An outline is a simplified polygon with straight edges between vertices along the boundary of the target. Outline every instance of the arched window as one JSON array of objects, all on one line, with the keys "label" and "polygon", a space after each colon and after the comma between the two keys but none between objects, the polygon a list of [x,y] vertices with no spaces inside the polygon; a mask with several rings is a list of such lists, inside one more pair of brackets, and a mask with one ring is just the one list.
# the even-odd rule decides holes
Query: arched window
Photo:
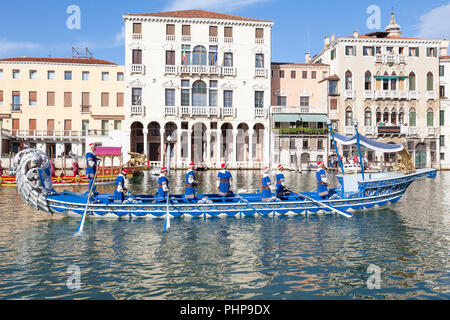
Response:
[{"label": "arched window", "polygon": [[416,126],[416,112],[415,108],[411,108],[409,112],[409,126],[414,127]]},{"label": "arched window", "polygon": [[372,90],[371,85],[371,73],[370,71],[366,71],[364,81],[365,90]]},{"label": "arched window", "polygon": [[393,125],[397,125],[397,112],[395,108],[391,110],[391,122]]},{"label": "arched window", "polygon": [[395,77],[390,80],[391,84],[390,89],[393,90],[397,90],[397,82],[396,73],[394,72],[393,71],[392,76]]},{"label": "arched window", "polygon": [[427,126],[429,127],[433,127],[434,125],[434,113],[432,109],[430,107],[427,111]]},{"label": "arched window", "polygon": [[377,108],[376,113],[376,121],[377,125],[381,125],[382,120],[382,116],[381,109],[379,108]]},{"label": "arched window", "polygon": [[348,126],[352,126],[353,124],[353,118],[352,109],[349,107],[347,107],[346,110],[345,125]]},{"label": "arched window", "polygon": [[386,124],[390,123],[389,122],[389,112],[388,108],[385,108],[383,114],[383,122]]},{"label": "arched window", "polygon": [[414,72],[411,72],[409,75],[409,90],[411,91],[415,91],[416,89],[416,77]]},{"label": "arched window", "polygon": [[433,74],[430,72],[428,72],[427,77],[427,91],[433,91]]},{"label": "arched window", "polygon": [[207,106],[207,87],[204,81],[199,80],[195,82],[194,81],[192,88],[192,106]]},{"label": "arched window", "polygon": [[384,74],[385,79],[384,77],[383,82],[383,90],[389,90],[389,78],[388,80],[389,75],[386,71]]},{"label": "arched window", "polygon": [[365,110],[365,114],[364,123],[365,126],[371,126],[372,124],[372,115],[371,110],[368,106]]},{"label": "arched window", "polygon": [[197,46],[195,47],[194,47],[192,59],[192,65],[206,65],[207,63],[207,53],[205,47],[201,46]]},{"label": "arched window", "polygon": [[351,90],[352,88],[352,73],[349,71],[347,71],[345,75],[345,90]]},{"label": "arched window", "polygon": [[400,108],[398,116],[398,119],[399,125],[403,125],[405,122],[404,113],[404,109],[402,108]]}]

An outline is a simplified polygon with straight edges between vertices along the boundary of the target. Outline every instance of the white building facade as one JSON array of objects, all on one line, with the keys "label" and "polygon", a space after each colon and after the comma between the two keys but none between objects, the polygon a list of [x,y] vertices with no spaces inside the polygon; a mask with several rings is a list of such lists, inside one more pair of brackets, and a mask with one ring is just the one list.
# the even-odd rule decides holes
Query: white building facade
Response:
[{"label": "white building facade", "polygon": [[[407,143],[409,151],[417,167],[439,167],[439,53],[442,43],[440,39],[423,39],[401,37],[400,27],[395,21],[393,13],[391,21],[384,31],[361,35],[356,30],[351,37],[325,37],[323,50],[313,58],[314,62],[330,64],[330,76],[328,80],[328,106],[329,118],[335,123],[339,132],[349,135],[354,135],[354,119],[359,123],[359,133],[384,142]],[[394,164],[397,160],[395,154],[376,154],[368,151],[369,161]],[[345,148],[340,151],[347,155],[356,153],[356,147],[353,151]]]},{"label": "white building facade", "polygon": [[270,92],[271,30],[273,22],[199,10],[188,10],[158,13],[124,15],[126,39],[125,46],[125,129],[130,133],[124,140],[124,149],[133,152],[145,153],[153,166],[165,164],[167,142],[171,144],[171,166],[178,168],[186,167],[191,161],[211,167],[218,167],[221,161],[226,161],[230,167],[259,168],[269,163],[270,147],[270,123],[269,118]]},{"label": "white building facade", "polygon": [[440,115],[439,119],[440,131],[439,139],[440,153],[440,165],[441,169],[450,170],[450,100],[449,96],[450,92],[450,56],[445,55],[440,58],[439,74],[440,86],[439,90],[440,104]]}]

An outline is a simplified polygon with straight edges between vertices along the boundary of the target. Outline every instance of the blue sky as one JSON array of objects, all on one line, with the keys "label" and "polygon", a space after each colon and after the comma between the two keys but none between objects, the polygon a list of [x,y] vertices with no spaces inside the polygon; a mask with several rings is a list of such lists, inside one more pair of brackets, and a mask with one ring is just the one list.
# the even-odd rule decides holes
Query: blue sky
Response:
[{"label": "blue sky", "polygon": [[[310,1],[268,0],[132,0],[125,1],[99,0],[53,0],[17,1],[2,1],[0,16],[0,57],[33,56],[71,57],[71,46],[80,47],[88,46],[96,58],[107,59],[120,64],[124,64],[123,26],[122,15],[128,13],[158,12],[172,10],[192,9],[196,8],[245,16],[253,18],[270,20],[275,23],[272,32],[272,61],[297,62],[304,62],[304,54],[309,50],[312,55],[317,54],[322,48],[324,36],[334,33],[338,36],[347,36],[352,34],[354,30],[364,33],[375,31],[367,28],[367,20],[371,17],[366,11],[369,6],[376,5],[381,9],[381,30],[389,23],[390,13],[394,6],[397,23],[401,25],[404,36],[418,37],[443,38],[450,39],[450,2],[437,0],[417,1],[382,0],[343,0],[339,1],[321,0]],[[65,12],[70,5],[77,5],[81,11],[81,28],[77,30],[69,30],[66,26],[66,21],[71,15]]]}]

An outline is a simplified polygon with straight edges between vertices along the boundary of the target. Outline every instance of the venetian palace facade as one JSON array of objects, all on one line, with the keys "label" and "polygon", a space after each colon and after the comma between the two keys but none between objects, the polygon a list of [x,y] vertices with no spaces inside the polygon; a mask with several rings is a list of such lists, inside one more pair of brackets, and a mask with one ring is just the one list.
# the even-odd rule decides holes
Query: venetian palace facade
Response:
[{"label": "venetian palace facade", "polygon": [[270,123],[269,118],[270,92],[271,30],[273,22],[199,10],[187,10],[158,13],[124,15],[126,37],[125,50],[125,127],[130,135],[123,140],[132,152],[144,152],[152,164],[159,165],[165,162],[166,146],[170,142],[172,149],[171,166],[184,167],[191,161],[217,168],[220,162],[225,160],[232,167],[252,168],[269,164],[270,140]]},{"label": "venetian palace facade", "polygon": [[[339,132],[352,136],[355,130],[353,121],[357,120],[360,133],[378,140],[405,142],[416,166],[439,166],[439,56],[442,40],[409,38],[401,36],[400,26],[396,24],[393,13],[390,23],[383,32],[375,32],[360,36],[356,30],[351,37],[325,37],[323,50],[313,58],[314,62],[330,64],[330,75],[326,82],[328,94],[328,114]],[[396,162],[395,155],[389,154],[376,154],[368,152],[369,161]],[[355,153],[356,150],[342,149],[343,154]]]},{"label": "venetian palace facade", "polygon": [[18,152],[21,142],[26,147],[33,147],[43,151],[51,157],[59,157],[63,154],[83,155],[89,140],[100,140],[109,136],[113,130],[121,131],[124,118],[124,92],[123,88],[124,78],[123,67],[109,61],[91,58],[54,58],[18,57],[12,58],[0,59],[0,112],[2,140],[0,153]]}]

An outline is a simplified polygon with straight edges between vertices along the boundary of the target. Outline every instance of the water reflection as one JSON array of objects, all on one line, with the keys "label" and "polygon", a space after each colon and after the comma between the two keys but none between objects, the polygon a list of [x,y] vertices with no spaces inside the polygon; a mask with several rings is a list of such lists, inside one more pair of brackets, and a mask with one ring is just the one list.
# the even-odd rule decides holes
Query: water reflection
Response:
[{"label": "water reflection", "polygon": [[[439,190],[450,190],[450,173],[443,172],[434,180],[425,180],[414,183],[400,202],[390,209],[358,213],[350,220],[333,214],[283,217],[267,217],[185,218],[173,219],[170,232],[163,232],[163,219],[113,219],[87,220],[82,238],[73,237],[79,219],[45,215],[23,204],[15,189],[0,189],[2,204],[0,211],[0,298],[7,299],[17,298],[124,299],[313,299],[322,297],[347,298],[448,298],[449,282],[449,200]],[[247,189],[252,192],[259,186],[260,172],[234,171],[233,189]],[[314,186],[314,174],[286,173],[288,184],[300,191],[311,190]],[[156,193],[156,177],[146,174],[133,180],[128,186],[136,193]],[[381,267],[381,290],[368,290],[366,283],[369,276],[366,270],[371,263]],[[67,289],[67,267],[77,265],[81,271],[81,290]],[[211,192],[215,187],[215,171],[198,172],[200,183],[198,192]],[[184,171],[171,171],[172,192],[183,192]],[[111,192],[114,186],[99,186],[100,192]]]}]

